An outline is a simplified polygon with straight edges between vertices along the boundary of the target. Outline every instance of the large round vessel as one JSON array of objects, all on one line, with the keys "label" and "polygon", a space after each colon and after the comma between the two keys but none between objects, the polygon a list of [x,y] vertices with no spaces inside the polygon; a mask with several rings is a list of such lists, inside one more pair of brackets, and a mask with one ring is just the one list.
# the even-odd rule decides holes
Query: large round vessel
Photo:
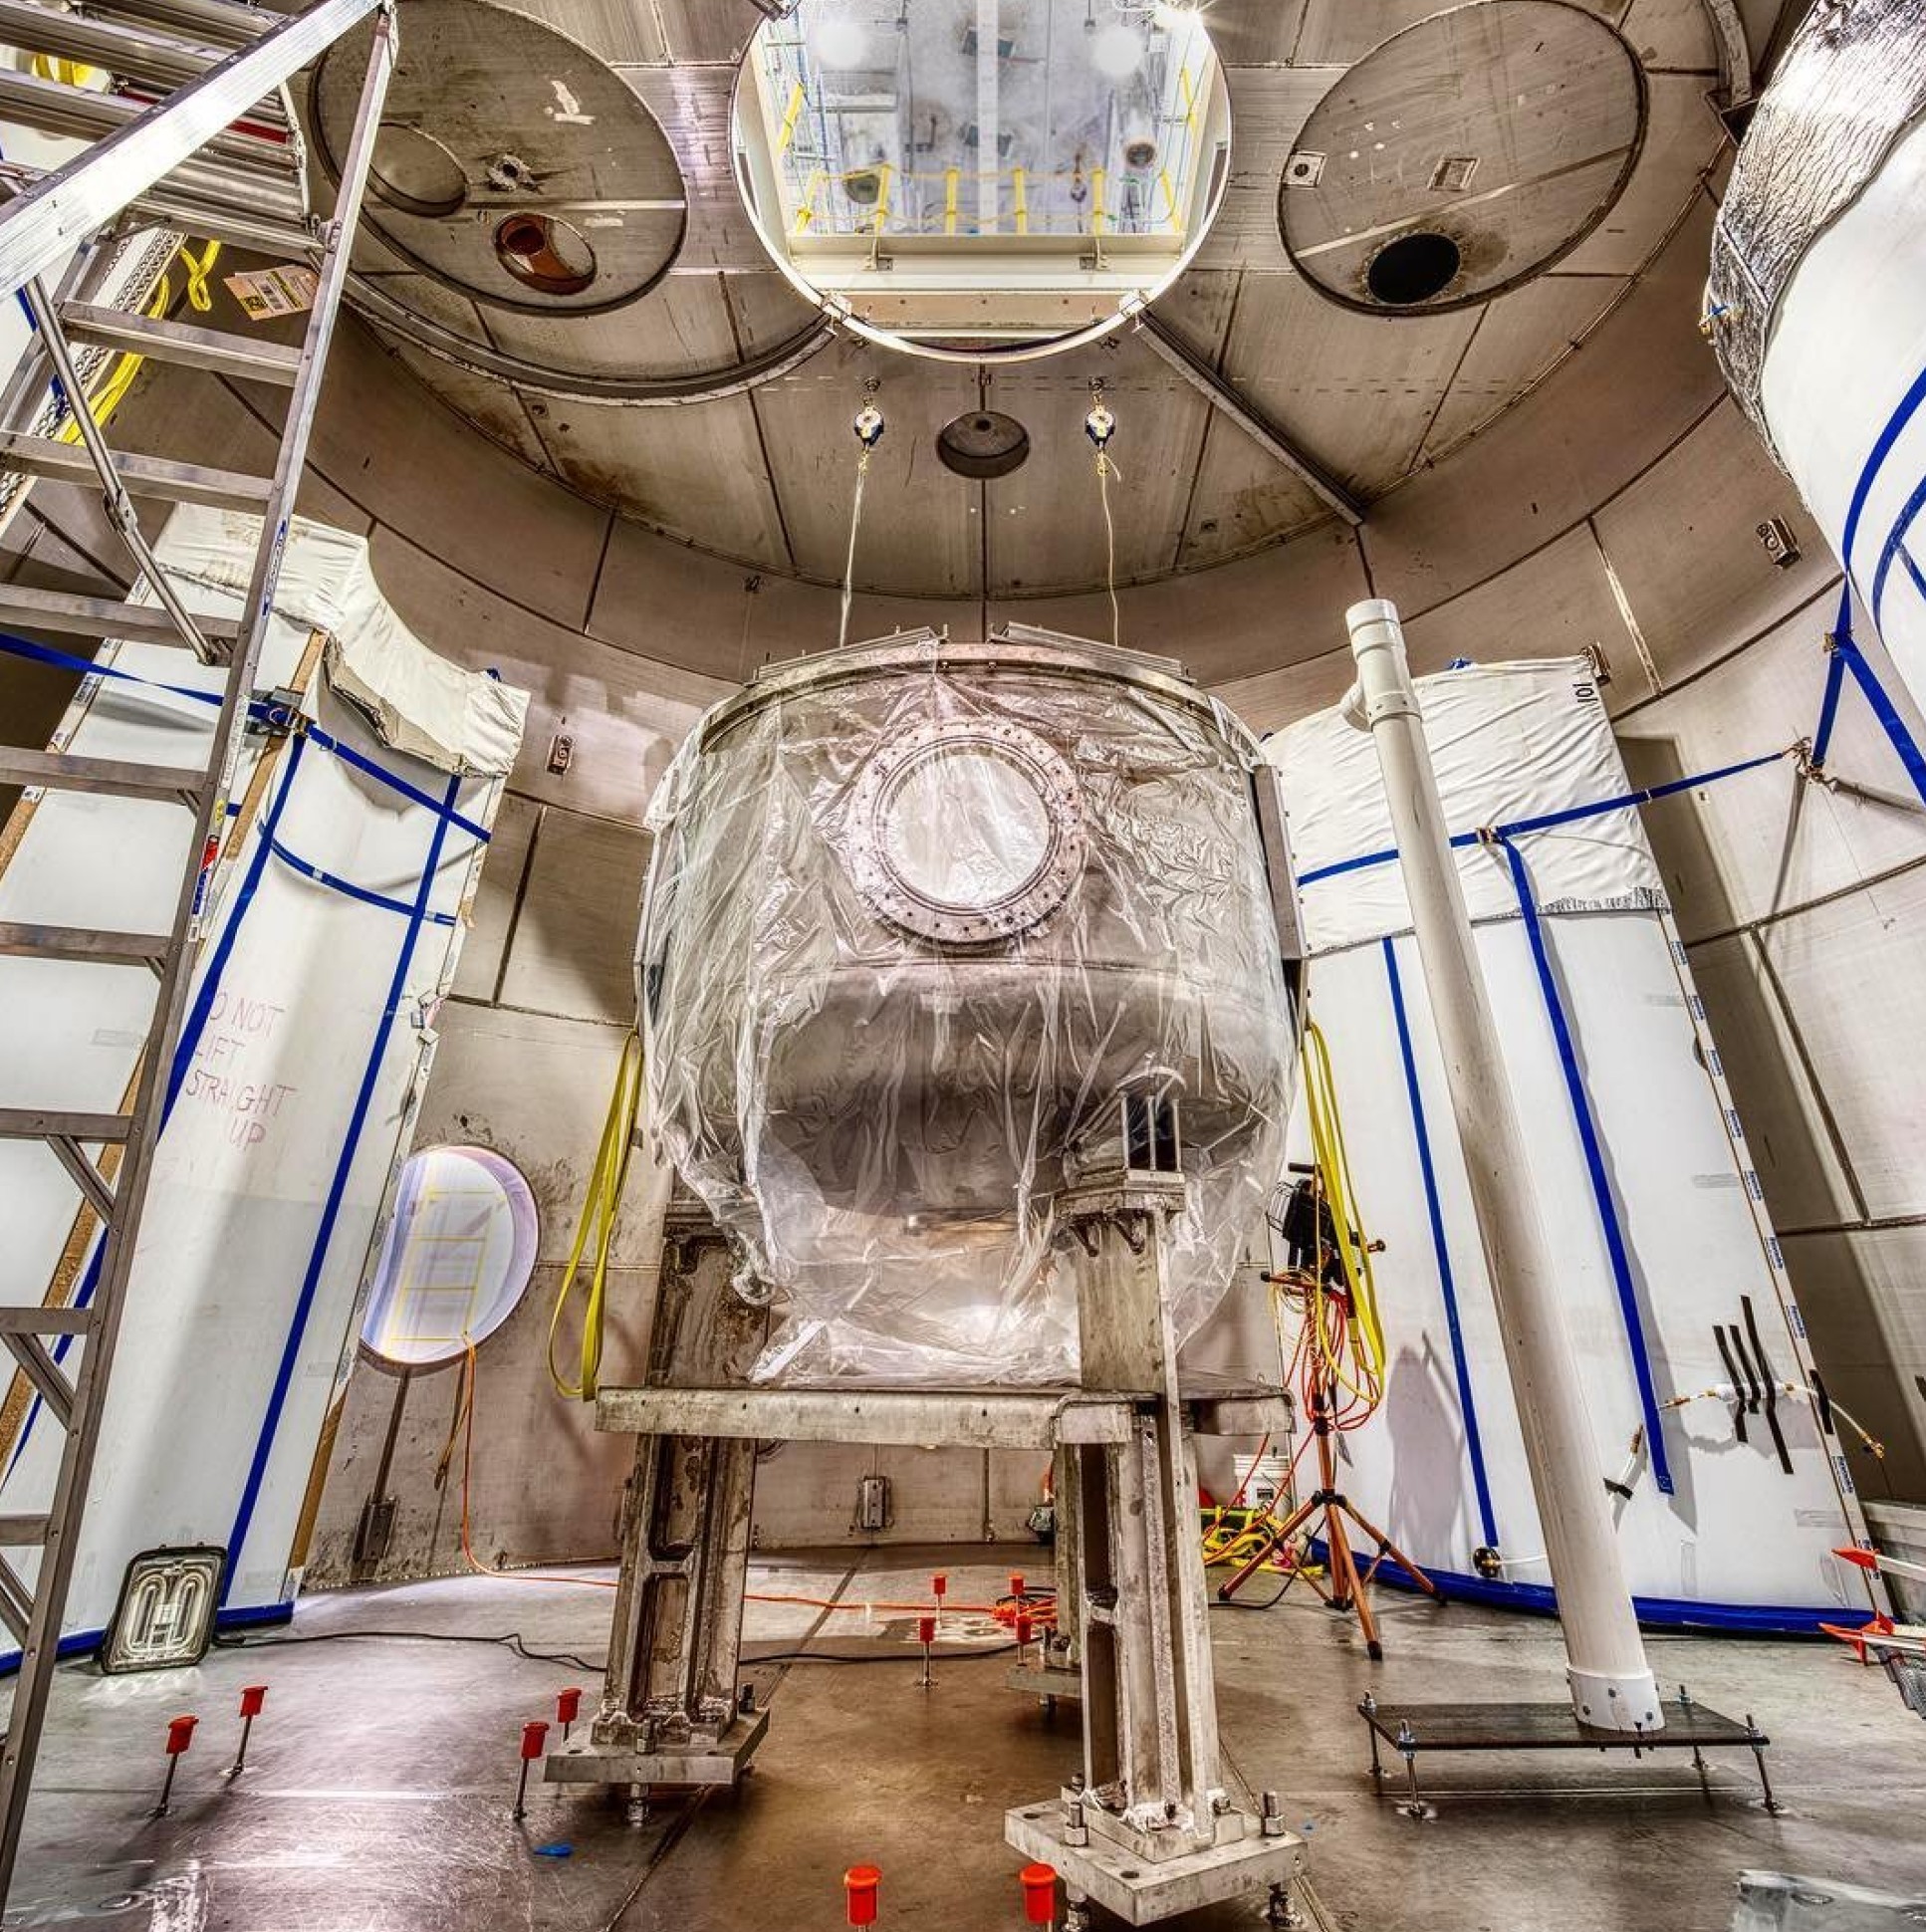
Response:
[{"label": "large round vessel", "polygon": [[1741,151],[1716,226],[1707,322],[1733,392],[1791,475],[1850,577],[1898,670],[1916,696],[1926,696],[1926,15],[1915,0],[1819,0],[1792,43],[1760,105]]},{"label": "large round vessel", "polygon": [[1189,1203],[1172,1240],[1172,1298],[1181,1331],[1202,1321],[1229,1285],[1277,1171],[1294,1071],[1294,1036],[1253,790],[1257,745],[1172,662],[1025,629],[966,644],[916,632],[772,668],[699,721],[650,810],[656,839],[638,958],[651,1132],[743,1251],[745,1292],[772,1294],[778,1320],[757,1375],[775,1380],[960,1384],[1075,1380],[1077,1311],[1055,1219],[1058,1195],[1113,1143],[1123,1096],[1173,1101]]}]

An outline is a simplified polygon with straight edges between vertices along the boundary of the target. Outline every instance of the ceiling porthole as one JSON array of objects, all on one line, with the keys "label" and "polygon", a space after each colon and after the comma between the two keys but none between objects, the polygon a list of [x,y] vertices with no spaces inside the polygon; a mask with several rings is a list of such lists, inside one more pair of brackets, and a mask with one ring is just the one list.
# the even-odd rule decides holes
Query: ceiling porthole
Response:
[{"label": "ceiling porthole", "polygon": [[1396,237],[1385,244],[1370,261],[1366,271],[1366,283],[1373,298],[1389,307],[1409,307],[1428,302],[1444,294],[1459,275],[1463,259],[1458,244],[1443,233],[1421,230]]},{"label": "ceiling porthole", "polygon": [[1029,457],[1031,445],[1027,430],[1019,420],[1008,414],[986,410],[966,413],[953,419],[937,434],[936,447],[939,460],[953,472],[973,480],[991,480],[1013,474]]},{"label": "ceiling porthole", "polygon": [[368,174],[368,185],[378,199],[394,209],[422,218],[445,218],[457,213],[468,198],[468,181],[462,164],[446,145],[414,125],[383,122],[378,132]]},{"label": "ceiling porthole", "polygon": [[587,290],[597,278],[597,260],[594,248],[584,234],[568,222],[550,214],[523,210],[509,214],[496,227],[494,241],[496,256],[508,273],[525,286],[547,295],[572,296]]},{"label": "ceiling porthole", "polygon": [[430,1367],[454,1361],[495,1331],[520,1303],[533,1274],[540,1225],[530,1185],[513,1163],[489,1149],[452,1144],[422,1150],[405,1161],[363,1316],[361,1342],[379,1361],[396,1368]]}]

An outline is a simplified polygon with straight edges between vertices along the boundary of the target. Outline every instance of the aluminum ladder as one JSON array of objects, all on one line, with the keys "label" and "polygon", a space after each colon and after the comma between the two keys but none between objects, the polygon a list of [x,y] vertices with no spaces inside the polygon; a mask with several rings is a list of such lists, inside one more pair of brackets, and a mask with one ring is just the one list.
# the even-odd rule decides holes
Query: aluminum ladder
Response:
[{"label": "aluminum ladder", "polygon": [[[83,64],[113,77],[107,94],[38,73],[0,72],[0,119],[92,143],[57,170],[0,162],[0,301],[23,293],[37,331],[0,401],[0,470],[97,484],[153,605],[0,586],[0,626],[92,639],[136,638],[178,644],[226,675],[207,768],[155,766],[25,748],[0,748],[0,783],[113,795],[186,808],[194,822],[171,927],[162,933],[0,923],[0,954],[152,969],[158,990],[124,1113],[0,1107],[0,1136],[40,1140],[52,1149],[97,1217],[101,1247],[96,1291],[87,1306],[0,1306],[0,1337],[65,1440],[48,1514],[0,1516],[0,1622],[22,1649],[0,1774],[0,1902],[11,1889],[128,1281],[204,910],[292,516],[396,50],[392,0],[326,0],[288,17],[233,0],[91,0],[72,13],[32,0],[0,0],[0,44],[43,55],[57,78]],[[88,405],[85,366],[124,353],[286,387],[290,400],[273,475],[256,476],[148,455],[116,455]],[[126,311],[128,237],[158,228],[169,256],[179,235],[212,238],[314,268],[319,286],[299,350]],[[134,495],[258,514],[262,528],[240,615],[224,622],[192,616],[157,563],[134,506]],[[330,216],[310,213],[302,139],[286,88],[293,77],[347,33],[371,19],[371,39],[357,119]],[[70,407],[80,443],[49,433]],[[23,1549],[40,1553],[31,1584],[16,1559]],[[112,1180],[99,1163],[106,1147],[120,1149]],[[58,1359],[80,1342],[78,1367]]]}]

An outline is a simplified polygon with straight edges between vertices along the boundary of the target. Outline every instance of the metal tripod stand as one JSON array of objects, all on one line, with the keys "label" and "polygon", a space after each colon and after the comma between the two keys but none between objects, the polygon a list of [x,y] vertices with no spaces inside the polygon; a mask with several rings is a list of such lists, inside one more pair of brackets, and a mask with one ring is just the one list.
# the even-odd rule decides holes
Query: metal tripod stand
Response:
[{"label": "metal tripod stand", "polygon": [[[1323,1588],[1310,1576],[1305,1578],[1333,1609],[1355,1612],[1371,1658],[1377,1661],[1383,1653],[1367,1589],[1380,1564],[1388,1557],[1426,1593],[1442,1601],[1442,1593],[1428,1575],[1377,1527],[1357,1511],[1338,1487],[1330,1366],[1313,1350],[1307,1381],[1309,1415],[1318,1458],[1318,1488],[1296,1507],[1216,1594],[1226,1602],[1281,1549],[1290,1549],[1296,1536],[1322,1512],[1329,1588]],[[1375,1546],[1375,1553],[1364,1572],[1358,1570],[1346,1519]],[[1288,1569],[1279,1598],[1305,1570],[1296,1564]]]}]

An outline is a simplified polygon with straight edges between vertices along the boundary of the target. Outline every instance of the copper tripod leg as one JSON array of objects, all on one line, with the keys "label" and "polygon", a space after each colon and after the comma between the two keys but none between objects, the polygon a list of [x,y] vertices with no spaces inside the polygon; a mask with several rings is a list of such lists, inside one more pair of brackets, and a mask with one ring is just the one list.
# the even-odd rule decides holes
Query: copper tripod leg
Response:
[{"label": "copper tripod leg", "polygon": [[1431,1578],[1380,1530],[1346,1502],[1339,1506],[1377,1546],[1379,1557],[1387,1556],[1425,1592],[1435,1597],[1441,1597],[1441,1592]]},{"label": "copper tripod leg", "polygon": [[1370,1603],[1343,1527],[1344,1506],[1340,1505],[1326,1510],[1326,1532],[1334,1606],[1354,1610],[1371,1659],[1381,1660],[1383,1653]]},{"label": "copper tripod leg", "polygon": [[1228,1601],[1271,1557],[1277,1550],[1291,1539],[1316,1510],[1315,1499],[1299,1506],[1256,1554],[1252,1556],[1231,1579],[1218,1588],[1219,1600]]}]

